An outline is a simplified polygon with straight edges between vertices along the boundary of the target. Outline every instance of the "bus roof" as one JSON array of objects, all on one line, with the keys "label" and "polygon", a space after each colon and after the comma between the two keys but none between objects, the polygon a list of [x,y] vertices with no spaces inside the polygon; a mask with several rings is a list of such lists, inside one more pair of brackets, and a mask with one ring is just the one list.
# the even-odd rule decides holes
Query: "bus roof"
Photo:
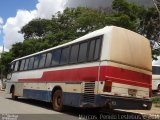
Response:
[{"label": "bus roof", "polygon": [[144,37],[145,36],[139,35],[139,34],[129,30],[121,28],[118,28],[118,29],[114,27],[113,29],[112,27],[112,31],[110,35],[111,35],[109,41],[109,47],[107,60],[112,61],[123,64],[123,65],[132,66],[137,68],[144,69],[150,71],[152,70],[151,64],[152,60],[151,53],[151,49],[149,40]]},{"label": "bus roof", "polygon": [[127,30],[129,32],[134,33],[138,35],[140,35],[136,33],[126,29],[120,27],[112,26],[107,26],[103,28],[87,34],[70,42],[60,45],[59,45],[55,47],[50,48],[39,52],[37,52],[33,54],[28,55],[14,60],[12,62],[26,58],[36,55],[47,52],[48,51],[56,49],[62,47],[75,43],[82,41],[84,41],[90,38],[96,37],[102,35],[109,34],[116,31],[120,31],[125,30],[126,31]]}]

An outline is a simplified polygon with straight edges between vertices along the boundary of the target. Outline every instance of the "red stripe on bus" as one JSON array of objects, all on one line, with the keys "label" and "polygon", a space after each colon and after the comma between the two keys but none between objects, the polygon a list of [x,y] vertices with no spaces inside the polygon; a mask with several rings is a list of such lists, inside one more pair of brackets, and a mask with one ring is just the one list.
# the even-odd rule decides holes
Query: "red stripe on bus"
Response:
[{"label": "red stripe on bus", "polygon": [[[34,78],[24,79],[20,79],[17,81],[24,82],[69,82],[90,81],[98,81],[98,71],[99,67],[97,66],[93,67],[89,67],[81,68],[69,69],[52,71],[48,71],[44,72],[41,78]],[[100,81],[103,81],[108,79],[114,81],[112,82],[118,83],[130,85],[138,86],[142,87],[151,88],[151,79],[152,81],[151,75],[149,75],[142,73],[133,71],[120,68],[111,66],[101,66],[100,69]]]},{"label": "red stripe on bus", "polygon": [[106,66],[108,67],[101,67],[100,71],[101,75],[100,73],[100,78],[101,80],[104,79],[102,80],[107,79],[112,80],[113,82],[125,84],[131,85],[144,87],[151,88],[152,78],[152,76],[147,74],[142,73],[129,70],[116,67],[110,66]]}]

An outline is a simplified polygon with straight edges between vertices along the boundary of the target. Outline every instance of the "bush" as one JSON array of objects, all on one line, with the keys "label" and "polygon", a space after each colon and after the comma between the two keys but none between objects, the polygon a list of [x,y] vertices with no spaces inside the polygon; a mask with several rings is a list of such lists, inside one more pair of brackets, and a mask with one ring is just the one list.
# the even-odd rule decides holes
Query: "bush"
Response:
[{"label": "bush", "polygon": [[160,103],[160,97],[156,97],[151,99],[153,103]]}]

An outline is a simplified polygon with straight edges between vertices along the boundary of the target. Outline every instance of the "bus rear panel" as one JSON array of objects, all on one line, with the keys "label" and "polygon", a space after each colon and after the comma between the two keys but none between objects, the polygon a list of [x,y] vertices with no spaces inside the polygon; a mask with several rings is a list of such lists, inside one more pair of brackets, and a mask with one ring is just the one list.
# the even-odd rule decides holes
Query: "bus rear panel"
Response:
[{"label": "bus rear panel", "polygon": [[[125,109],[151,109],[152,104],[150,100],[152,89],[151,90],[152,85],[151,62],[151,51],[149,41],[145,38],[131,31],[119,28],[120,29],[114,28],[112,28],[112,32],[109,37],[104,36],[104,42],[103,44],[101,60],[100,67],[99,88],[98,93],[97,104],[104,105],[104,103],[112,108]],[[109,46],[107,49],[104,45],[104,44]],[[110,38],[107,42],[107,38]]]}]

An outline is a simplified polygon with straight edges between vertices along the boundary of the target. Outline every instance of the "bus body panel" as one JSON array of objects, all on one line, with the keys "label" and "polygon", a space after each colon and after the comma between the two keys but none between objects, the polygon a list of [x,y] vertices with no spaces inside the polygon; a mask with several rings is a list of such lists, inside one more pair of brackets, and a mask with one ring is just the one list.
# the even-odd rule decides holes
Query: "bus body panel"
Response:
[{"label": "bus body panel", "polygon": [[[148,40],[142,36],[138,35],[138,34],[131,31],[122,29],[122,28],[118,29],[114,27],[113,27],[110,35],[110,39],[108,40],[109,48],[107,52],[107,57],[102,56],[101,61],[100,80],[103,79],[104,81],[99,84],[99,101],[105,101],[100,104],[107,103],[114,108],[127,109],[127,107],[132,109],[144,109],[144,106],[147,106],[147,110],[151,108],[151,101],[149,100],[151,96],[152,79],[151,72],[152,68],[151,67],[151,50],[150,45]],[[104,87],[105,89],[105,83],[110,84],[111,82],[111,89],[109,92],[105,92]],[[102,53],[104,56],[106,49],[103,45],[102,49]],[[136,99],[139,104],[135,103]],[[128,107],[127,104],[132,104]],[[109,81],[110,83],[106,82]]]},{"label": "bus body panel", "polygon": [[[109,40],[110,47],[109,50],[109,57],[106,59],[108,60],[119,63],[126,65],[140,68],[145,70],[150,71],[150,76],[151,74],[152,67],[151,62],[151,50],[149,40],[142,36],[134,32],[130,31],[126,29],[113,27],[112,32],[111,38]],[[103,49],[102,51],[104,52]]]},{"label": "bus body panel", "polygon": [[[130,67],[131,70],[128,69],[128,66],[117,64],[119,65],[110,62],[104,61],[101,63],[100,80],[101,80],[105,81],[99,85],[99,94],[104,94],[115,95],[128,97],[143,98],[149,99],[150,98],[151,88],[151,75],[147,75],[148,71],[144,71],[137,68]],[[112,82],[112,88],[111,92],[103,92],[104,85],[107,80],[113,81]],[[132,96],[128,94],[128,90],[131,89],[135,89],[136,91],[136,96]],[[142,72],[146,72],[147,73],[140,73]],[[133,71],[133,69],[136,70],[136,71]],[[138,71],[142,71],[140,72],[136,72]],[[108,66],[103,66],[106,65]],[[145,81],[148,80],[147,82]]]}]

